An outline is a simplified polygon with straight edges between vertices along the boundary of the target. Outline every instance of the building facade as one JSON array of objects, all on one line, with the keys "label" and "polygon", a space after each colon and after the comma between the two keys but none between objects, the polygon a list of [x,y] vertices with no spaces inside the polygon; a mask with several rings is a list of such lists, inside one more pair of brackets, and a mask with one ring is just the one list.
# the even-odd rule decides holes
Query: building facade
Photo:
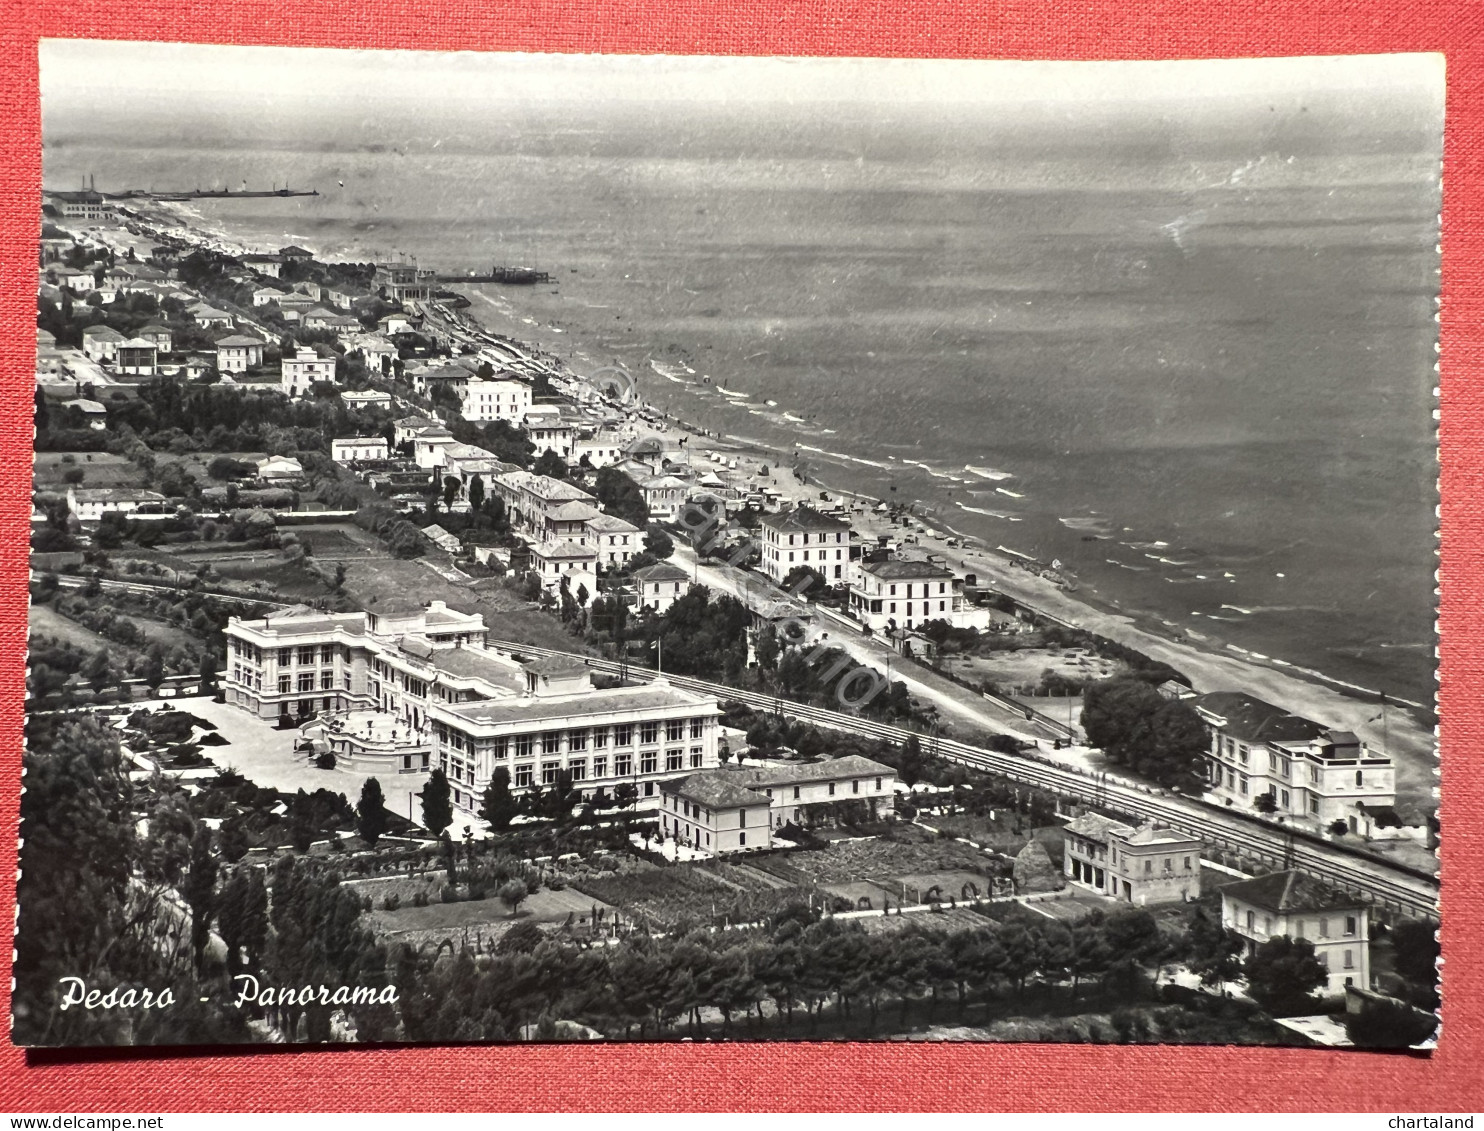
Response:
[{"label": "building facade", "polygon": [[692,775],[665,787],[661,810],[661,832],[688,847],[714,856],[772,848],[772,833],[790,823],[801,827],[884,819],[894,814],[895,771],[890,767],[855,755],[813,763],[767,767],[728,766]]},{"label": "building facade", "polygon": [[1329,973],[1321,993],[1342,994],[1349,985],[1370,990],[1369,911],[1363,901],[1340,892],[1300,872],[1287,871],[1236,882],[1222,888],[1222,924],[1242,937],[1248,955],[1271,938],[1283,936],[1312,943],[1316,957]]},{"label": "building facade", "polygon": [[850,524],[841,519],[823,514],[805,504],[780,514],[765,515],[761,521],[761,570],[779,586],[794,568],[805,565],[819,572],[832,585],[842,584],[847,578],[850,556]]},{"label": "building facade", "polygon": [[945,620],[957,627],[988,627],[990,610],[977,608],[966,603],[959,580],[947,568],[925,561],[888,558],[884,560],[861,562],[856,580],[850,585],[849,610],[852,616],[876,633],[915,628],[931,620]]},{"label": "building facade", "polygon": [[1069,823],[1064,830],[1064,875],[1074,884],[1137,905],[1189,901],[1201,895],[1202,840],[1170,829],[1150,826],[1135,828],[1095,813],[1088,813]]},{"label": "building facade", "polygon": [[332,440],[331,450],[332,460],[337,463],[346,463],[370,461],[383,461],[389,458],[389,449],[384,436],[368,437],[336,438]]},{"label": "building facade", "polygon": [[1395,771],[1390,757],[1372,751],[1354,733],[1332,729],[1241,692],[1214,692],[1187,700],[1207,727],[1211,739],[1207,757],[1208,789],[1227,804],[1251,808],[1263,794],[1271,798],[1272,813],[1324,827],[1343,820],[1351,833],[1362,833],[1368,822],[1361,808],[1385,808],[1395,805]]},{"label": "building facade", "polygon": [[299,348],[292,357],[284,357],[281,362],[281,389],[289,397],[298,398],[308,394],[313,385],[324,382],[334,383],[337,360],[333,357],[322,357],[317,351],[307,348]]},{"label": "building facade", "polygon": [[466,420],[479,422],[501,420],[519,424],[524,420],[532,405],[532,390],[529,384],[515,379],[482,379],[474,377],[465,382],[462,392],[462,414]]},{"label": "building facade", "polygon": [[676,565],[662,561],[634,571],[631,577],[637,593],[637,605],[640,610],[649,609],[656,613],[664,613],[678,600],[688,592],[692,581],[691,574]]}]

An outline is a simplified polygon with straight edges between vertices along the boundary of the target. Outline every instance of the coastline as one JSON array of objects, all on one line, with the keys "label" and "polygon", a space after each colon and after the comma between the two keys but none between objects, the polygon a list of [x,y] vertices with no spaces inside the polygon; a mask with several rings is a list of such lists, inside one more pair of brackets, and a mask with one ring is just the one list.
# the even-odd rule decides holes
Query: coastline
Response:
[{"label": "coastline", "polygon": [[[919,551],[943,556],[956,573],[975,573],[981,582],[1041,612],[1137,650],[1184,673],[1198,692],[1242,690],[1337,729],[1352,730],[1377,749],[1385,749],[1394,759],[1399,803],[1436,810],[1438,764],[1434,713],[1426,704],[1389,698],[1383,718],[1379,693],[1281,660],[1267,662],[1175,633],[1154,616],[1142,617],[1059,586],[1011,563],[1012,559],[982,538],[962,534],[935,514],[919,521],[939,536],[917,533]],[[695,452],[724,451],[738,460],[737,470],[714,469],[727,482],[753,489],[766,485],[778,490],[792,504],[817,500],[820,491],[862,504],[850,518],[858,534],[869,541],[882,534],[900,538],[904,529],[870,509],[879,498],[853,489],[842,464],[839,476],[822,470],[827,461],[814,451],[785,451],[751,437],[718,435],[640,398],[665,423],[660,434],[685,436],[687,449]],[[504,290],[499,301],[471,302],[462,314],[487,331],[517,338],[536,321],[521,316],[518,294]],[[595,364],[597,353],[580,340],[566,339],[567,353]],[[581,381],[568,360],[542,346],[531,346]],[[795,479],[792,468],[796,460],[805,466],[802,480]],[[507,325],[491,326],[491,314],[508,319]],[[761,480],[756,474],[766,462],[770,477]],[[962,549],[949,548],[947,536],[960,541]],[[465,294],[455,283],[445,286]],[[910,508],[912,499],[897,500]]]},{"label": "coastline", "polygon": [[[918,532],[918,550],[943,556],[957,573],[973,573],[986,584],[1041,612],[1133,648],[1184,673],[1198,691],[1243,690],[1333,727],[1352,730],[1372,745],[1390,753],[1396,763],[1398,796],[1431,811],[1436,808],[1438,762],[1432,710],[1422,703],[1393,700],[1382,714],[1378,694],[1318,672],[1192,640],[1151,616],[1143,618],[1083,593],[1072,593],[1014,564],[1005,549],[956,530],[936,514],[919,521],[938,536]],[[852,489],[844,463],[834,475],[835,455],[799,443],[789,452],[753,437],[719,434],[651,404],[649,408],[664,420],[660,433],[686,437],[687,450],[725,452],[739,464],[734,471],[720,464],[712,467],[723,480],[753,489],[766,485],[778,490],[791,504],[818,499],[819,491],[858,502],[851,523],[865,540],[884,534],[900,538],[903,528],[870,509],[878,497]],[[579,339],[564,339],[566,357],[548,347],[527,342],[522,335],[538,323],[520,310],[520,295],[502,287],[497,299],[454,282],[443,286],[470,299],[461,316],[486,331],[516,339],[579,382],[572,361],[596,365],[602,353]],[[137,210],[142,221],[178,237],[230,253],[251,250],[224,231],[214,231],[188,209],[173,203],[156,202]],[[961,549],[947,546],[948,535],[961,542]],[[769,477],[759,478],[761,465],[768,465]],[[909,509],[917,504],[904,498],[898,502]],[[802,466],[801,478],[795,478],[794,466]]]}]

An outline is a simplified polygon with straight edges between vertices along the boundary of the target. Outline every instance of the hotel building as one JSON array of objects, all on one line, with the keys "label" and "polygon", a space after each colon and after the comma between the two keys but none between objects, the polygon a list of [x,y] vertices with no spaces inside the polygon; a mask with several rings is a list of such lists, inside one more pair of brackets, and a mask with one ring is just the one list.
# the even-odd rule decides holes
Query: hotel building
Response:
[{"label": "hotel building", "polygon": [[631,781],[641,797],[655,797],[659,782],[717,766],[718,708],[715,701],[672,687],[662,680],[639,686],[596,688],[582,662],[557,658],[528,661],[486,646],[487,629],[481,616],[461,614],[436,601],[427,606],[397,606],[352,613],[324,613],[299,606],[252,620],[229,620],[225,700],[263,719],[303,718],[302,734],[358,771],[416,773],[440,766],[449,779],[455,805],[475,812],[497,765],[507,767],[515,790],[552,785],[565,770],[585,795]]},{"label": "hotel building", "polygon": [[1269,939],[1283,936],[1312,943],[1316,957],[1329,973],[1321,993],[1342,994],[1348,986],[1370,989],[1369,934],[1368,907],[1358,898],[1344,894],[1300,872],[1287,871],[1236,882],[1222,888],[1222,924],[1242,937],[1248,955]]},{"label": "hotel building", "polygon": [[1213,692],[1187,700],[1208,728],[1211,744],[1207,754],[1208,788],[1227,804],[1251,807],[1263,793],[1273,798],[1274,814],[1301,819],[1323,827],[1343,820],[1351,833],[1363,833],[1369,826],[1369,812],[1395,806],[1394,767],[1388,755],[1374,753],[1353,733],[1329,728],[1241,692]]},{"label": "hotel building", "polygon": [[846,581],[850,557],[850,523],[822,513],[804,504],[783,513],[767,515],[761,519],[763,572],[779,586],[796,566],[807,566],[817,571],[833,586]]}]

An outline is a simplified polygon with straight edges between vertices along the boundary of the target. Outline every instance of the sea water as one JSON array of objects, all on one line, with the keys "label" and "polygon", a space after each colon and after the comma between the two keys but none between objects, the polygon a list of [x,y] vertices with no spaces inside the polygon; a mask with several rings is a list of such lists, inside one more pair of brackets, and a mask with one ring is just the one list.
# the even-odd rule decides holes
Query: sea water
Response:
[{"label": "sea water", "polygon": [[445,272],[524,264],[551,272],[553,285],[469,287],[474,317],[564,355],[578,372],[619,363],[639,377],[643,397],[700,426],[757,441],[832,486],[923,506],[933,525],[1066,567],[1087,597],[1121,608],[1158,630],[1426,703],[1432,699],[1435,466],[1433,407],[1438,190],[1436,121],[1350,104],[1269,120],[1260,107],[1235,112],[1207,134],[1133,116],[1028,128],[902,113],[823,122],[801,109],[781,125],[718,112],[682,121],[569,107],[555,118],[470,124],[452,106],[420,121],[294,122],[291,130],[262,127],[203,146],[150,123],[124,130],[48,127],[47,186],[69,187],[90,170],[102,186],[192,187],[233,183],[239,171],[322,192],[318,198],[196,203],[199,223],[266,250],[296,241],[327,257],[410,255]]}]

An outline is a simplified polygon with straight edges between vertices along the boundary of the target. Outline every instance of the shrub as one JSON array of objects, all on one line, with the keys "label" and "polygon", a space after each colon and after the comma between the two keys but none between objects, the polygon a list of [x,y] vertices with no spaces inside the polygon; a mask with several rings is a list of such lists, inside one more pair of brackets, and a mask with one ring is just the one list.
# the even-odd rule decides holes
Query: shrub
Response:
[{"label": "shrub", "polygon": [[441,894],[441,901],[446,904],[459,902],[460,897],[454,885],[450,884],[443,887]]},{"label": "shrub", "polygon": [[390,911],[394,911],[398,909],[400,905],[400,897],[394,893],[385,897],[382,905],[384,910]]},{"label": "shrub", "polygon": [[417,891],[413,897],[413,906],[418,907],[424,907],[428,906],[429,900],[426,891]]}]

